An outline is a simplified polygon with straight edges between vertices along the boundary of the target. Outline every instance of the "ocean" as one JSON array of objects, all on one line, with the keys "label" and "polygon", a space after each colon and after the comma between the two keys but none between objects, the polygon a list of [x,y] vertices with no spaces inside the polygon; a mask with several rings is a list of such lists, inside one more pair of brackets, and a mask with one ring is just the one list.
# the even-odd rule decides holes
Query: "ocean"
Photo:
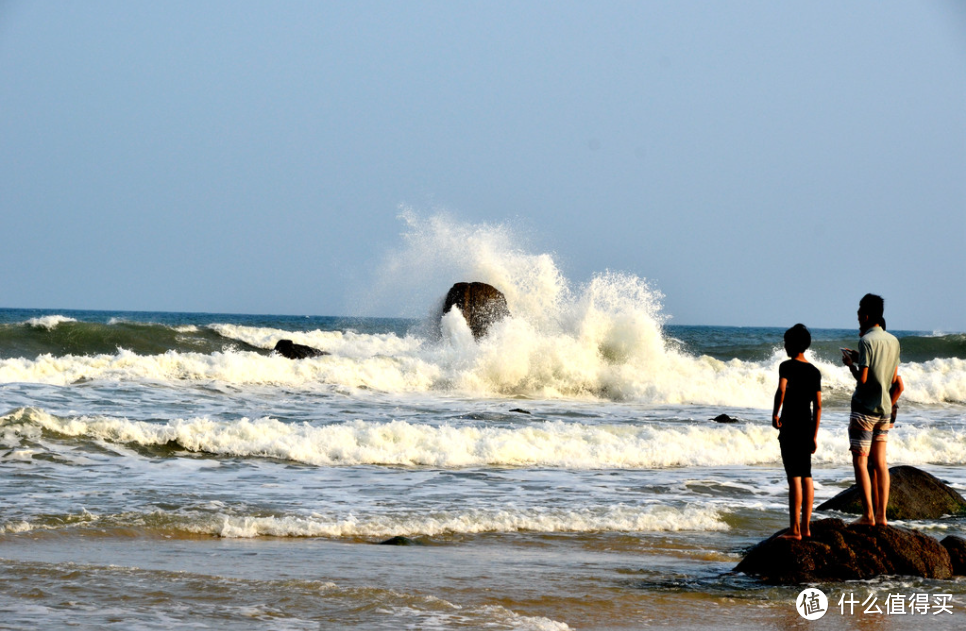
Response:
[{"label": "ocean", "polygon": [[[828,595],[829,613],[816,623],[801,618],[794,605],[801,587],[772,587],[731,571],[749,547],[787,525],[787,487],[770,418],[784,329],[672,325],[661,313],[660,296],[639,278],[611,273],[548,300],[530,287],[512,286],[507,294],[512,314],[477,343],[457,312],[443,317],[438,337],[429,318],[390,319],[295,316],[0,309],[0,628],[5,629],[634,629],[783,629],[792,627],[961,629],[966,623],[966,580],[938,581],[894,577],[817,586]],[[966,334],[898,331],[906,390],[888,451],[890,464],[918,465],[966,493]],[[814,468],[817,505],[853,483],[846,429],[851,383],[837,348],[856,345],[857,330],[814,329],[809,357],[822,371],[824,408]],[[935,599],[948,594],[953,612],[884,612],[889,594]],[[321,357],[292,361],[271,352],[281,338],[329,352]],[[904,523],[934,536],[966,535],[966,519]],[[880,614],[838,604],[849,596],[878,599]],[[738,420],[726,425],[711,420],[722,412]],[[376,545],[398,535],[407,545]]]}]

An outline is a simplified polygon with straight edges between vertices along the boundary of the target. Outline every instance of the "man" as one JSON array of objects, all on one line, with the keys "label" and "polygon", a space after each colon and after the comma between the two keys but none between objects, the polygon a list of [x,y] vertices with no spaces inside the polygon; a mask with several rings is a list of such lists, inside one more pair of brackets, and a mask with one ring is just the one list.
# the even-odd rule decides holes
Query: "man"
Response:
[{"label": "man", "polygon": [[843,352],[843,360],[856,380],[856,387],[851,400],[851,411],[848,431],[856,480],[861,492],[863,515],[853,523],[885,526],[890,484],[886,455],[888,432],[892,426],[892,385],[897,379],[900,350],[898,339],[883,329],[884,300],[879,296],[867,293],[861,300],[858,311],[860,334],[859,351]]}]

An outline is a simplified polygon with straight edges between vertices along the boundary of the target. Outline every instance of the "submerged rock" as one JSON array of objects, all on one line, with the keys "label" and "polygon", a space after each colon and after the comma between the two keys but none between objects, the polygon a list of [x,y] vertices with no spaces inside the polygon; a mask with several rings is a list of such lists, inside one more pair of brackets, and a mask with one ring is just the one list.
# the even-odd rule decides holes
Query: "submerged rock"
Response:
[{"label": "submerged rock", "polygon": [[402,536],[395,536],[379,543],[379,545],[408,546],[420,546],[425,544],[417,540]]},{"label": "submerged rock", "polygon": [[721,423],[736,423],[740,422],[740,419],[733,417],[728,416],[730,415],[725,414],[721,414],[712,419],[714,422]]},{"label": "submerged rock", "polygon": [[455,307],[461,311],[475,338],[478,339],[485,335],[491,325],[510,315],[505,296],[498,290],[490,285],[480,282],[461,282],[453,285],[446,296],[439,316],[441,317]]},{"label": "submerged rock", "polygon": [[[897,466],[889,469],[891,481],[887,515],[888,519],[904,520],[937,519],[947,515],[966,515],[966,500],[956,491],[931,474],[911,466]],[[835,510],[847,513],[862,514],[860,493],[857,487],[853,486],[818,506],[816,510]]]},{"label": "submerged rock", "polygon": [[788,584],[869,579],[882,575],[916,576],[935,579],[949,579],[954,573],[949,551],[937,540],[917,531],[889,526],[882,527],[848,524],[839,519],[825,519],[811,522],[811,539],[799,540],[779,539],[781,531],[752,548],[735,569],[773,584]]},{"label": "submerged rock", "polygon": [[293,343],[292,340],[285,339],[277,341],[274,351],[287,358],[292,359],[303,359],[327,355],[330,354],[324,351],[307,346]]}]

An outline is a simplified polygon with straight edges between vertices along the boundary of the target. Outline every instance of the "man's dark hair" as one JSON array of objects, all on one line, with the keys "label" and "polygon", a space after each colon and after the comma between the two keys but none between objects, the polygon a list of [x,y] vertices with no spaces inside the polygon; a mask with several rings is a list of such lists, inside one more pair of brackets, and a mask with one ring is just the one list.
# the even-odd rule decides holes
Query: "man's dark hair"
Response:
[{"label": "man's dark hair", "polygon": [[883,316],[884,310],[884,299],[880,296],[874,294],[868,293],[860,300],[859,307],[859,311],[863,314],[868,316],[872,324],[884,325],[884,320]]},{"label": "man's dark hair", "polygon": [[792,357],[807,350],[811,343],[811,336],[809,331],[804,324],[798,323],[787,330],[784,334],[784,340],[787,352]]}]

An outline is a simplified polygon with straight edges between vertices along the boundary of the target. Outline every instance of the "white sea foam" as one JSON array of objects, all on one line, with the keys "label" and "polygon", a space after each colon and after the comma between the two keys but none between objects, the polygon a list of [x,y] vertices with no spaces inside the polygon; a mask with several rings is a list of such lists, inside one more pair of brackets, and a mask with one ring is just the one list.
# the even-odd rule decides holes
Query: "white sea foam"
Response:
[{"label": "white sea foam", "polygon": [[[572,628],[565,623],[540,616],[526,616],[518,614],[500,605],[485,605],[479,606],[461,605],[430,595],[421,595],[400,593],[393,590],[379,590],[381,606],[380,611],[390,614],[397,628],[429,630],[446,630],[456,628],[474,628],[501,629],[525,631],[568,631]],[[386,602],[397,599],[405,602],[400,605],[392,605]],[[371,592],[373,590],[358,590],[351,588],[347,591]]]},{"label": "white sea foam", "polygon": [[[488,605],[475,609],[486,617],[495,619],[498,624],[506,625],[511,629],[519,629],[523,631],[568,631],[572,628],[566,623],[539,616],[523,616],[498,605]],[[444,629],[451,628],[448,623],[448,619],[444,617],[439,628]],[[469,616],[460,616],[462,620]],[[492,622],[486,626],[495,626]]]},{"label": "white sea foam", "polygon": [[921,363],[902,363],[899,369],[906,388],[902,396],[904,400],[927,403],[966,403],[966,360],[953,358],[935,359]]},{"label": "white sea foam", "polygon": [[391,609],[394,618],[400,619],[400,628],[438,629],[442,630],[477,626],[481,628],[506,629],[525,631],[568,631],[572,628],[566,623],[539,616],[524,616],[498,605],[490,605],[471,607],[464,607],[441,601],[459,612],[423,611],[409,607],[395,607]]},{"label": "white sea foam", "polygon": [[377,356],[397,356],[410,354],[421,346],[424,340],[413,337],[400,337],[394,334],[360,334],[350,331],[318,331],[294,332],[271,328],[252,327],[232,324],[214,324],[207,327],[224,337],[239,341],[258,348],[273,349],[280,339],[289,339],[296,343],[307,345],[341,356],[360,359]]},{"label": "white sea foam", "polygon": [[399,216],[407,228],[402,235],[404,247],[388,254],[374,285],[360,302],[397,312],[402,315],[419,317],[432,310],[453,283],[463,281],[483,281],[503,291],[512,313],[524,314],[539,328],[556,318],[560,305],[570,301],[570,287],[550,254],[531,254],[520,247],[521,237],[507,224],[471,224],[458,221],[441,212],[426,217],[410,208],[404,208]]},{"label": "white sea foam", "polygon": [[[659,404],[690,404],[755,408],[767,406],[774,392],[780,354],[762,362],[722,361],[706,356],[694,357],[661,347],[658,334],[635,335],[623,328],[596,329],[579,336],[543,334],[525,320],[514,319],[495,325],[490,335],[476,344],[458,312],[443,318],[443,340],[436,345],[420,338],[323,332],[301,336],[301,343],[334,350],[332,355],[297,361],[250,352],[228,351],[209,354],[169,352],[161,355],[139,355],[129,351],[89,356],[43,356],[0,359],[0,383],[23,382],[68,385],[82,380],[182,382],[186,381],[217,382],[240,385],[279,385],[311,389],[329,386],[363,388],[392,393],[449,392],[481,396],[522,396],[544,398],[598,398]],[[923,404],[966,403],[966,361],[952,358],[902,364],[901,371],[906,384],[903,400]],[[840,367],[816,361],[823,374],[825,397],[846,399],[854,386]],[[265,332],[266,340],[277,334]]]},{"label": "white sea foam", "polygon": [[29,532],[33,529],[30,523],[23,521],[13,521],[0,524],[0,533],[4,532],[14,534]]},{"label": "white sea foam", "polygon": [[[596,425],[561,421],[535,421],[523,427],[456,426],[431,426],[398,421],[379,423],[360,420],[323,425],[285,423],[269,418],[220,422],[205,418],[183,419],[155,423],[101,416],[59,418],[37,409],[19,409],[0,418],[0,430],[7,435],[38,435],[39,428],[58,435],[144,446],[176,444],[184,449],[224,456],[272,458],[322,466],[375,465],[453,467],[500,466],[582,469],[634,469],[763,465],[777,466],[781,461],[774,429],[764,423],[739,425],[634,423]],[[943,428],[903,426],[890,438],[890,458],[909,464],[966,464],[966,431]],[[829,432],[827,422],[820,431],[815,463],[847,466],[850,462],[847,441],[841,427]]]},{"label": "white sea foam", "polygon": [[262,536],[293,537],[378,537],[461,534],[534,532],[544,533],[702,531],[721,531],[730,529],[713,506],[690,506],[679,508],[661,505],[632,506],[618,505],[598,508],[564,509],[531,508],[436,510],[397,514],[329,516],[322,515],[277,517],[225,516],[189,522],[183,527],[188,531],[231,538],[248,538]]},{"label": "white sea foam", "polygon": [[[210,329],[231,340],[270,350],[282,337],[326,351],[331,355],[294,362],[253,352],[227,351],[207,355],[182,352],[142,356],[123,350],[111,355],[0,359],[0,383],[27,382],[66,385],[80,380],[155,381],[174,383],[197,381],[313,388],[329,386],[370,389],[390,393],[446,392],[477,397],[595,398],[663,405],[691,405],[766,408],[774,393],[778,366],[785,358],[780,349],[764,361],[721,360],[687,354],[664,335],[660,293],[642,277],[606,271],[583,284],[568,283],[549,254],[529,254],[518,247],[519,238],[506,226],[460,224],[438,214],[425,219],[406,211],[405,247],[391,255],[384,266],[381,285],[418,298],[421,313],[429,312],[451,282],[465,280],[487,281],[505,293],[512,316],[494,325],[488,335],[477,343],[457,310],[442,318],[442,337],[326,331],[293,331],[226,324],[211,324]],[[966,360],[949,358],[901,365],[906,387],[903,400],[923,404],[966,403]],[[833,401],[846,401],[855,384],[842,366],[816,361],[823,374],[823,392]]]},{"label": "white sea foam", "polygon": [[346,514],[324,514],[269,516],[253,516],[221,513],[199,514],[195,511],[147,514],[134,512],[118,515],[95,515],[88,513],[52,522],[34,524],[23,520],[0,523],[0,532],[16,533],[82,527],[96,524],[100,527],[142,527],[150,523],[162,524],[162,528],[229,538],[282,537],[356,537],[431,536],[467,534],[536,532],[549,533],[721,531],[730,529],[714,505],[691,505],[678,507],[656,504],[637,506],[619,504],[609,506],[574,508],[518,507],[413,510],[371,514],[357,511]]},{"label": "white sea foam", "polygon": [[48,315],[27,320],[26,323],[29,326],[51,330],[64,323],[75,322],[77,321],[75,319],[61,315]]},{"label": "white sea foam", "polygon": [[35,359],[13,358],[0,360],[0,383],[24,382],[68,385],[82,380],[183,382],[187,380],[205,382],[213,381],[241,385],[282,385],[311,388],[327,385],[338,385],[356,388],[362,387],[391,392],[415,392],[431,390],[439,372],[438,368],[412,356],[391,357],[377,356],[360,359],[330,356],[294,362],[280,356],[264,356],[256,353],[235,351],[218,352],[210,354],[169,352],[164,354],[143,356],[123,349],[112,355],[76,356],[41,355]]}]

